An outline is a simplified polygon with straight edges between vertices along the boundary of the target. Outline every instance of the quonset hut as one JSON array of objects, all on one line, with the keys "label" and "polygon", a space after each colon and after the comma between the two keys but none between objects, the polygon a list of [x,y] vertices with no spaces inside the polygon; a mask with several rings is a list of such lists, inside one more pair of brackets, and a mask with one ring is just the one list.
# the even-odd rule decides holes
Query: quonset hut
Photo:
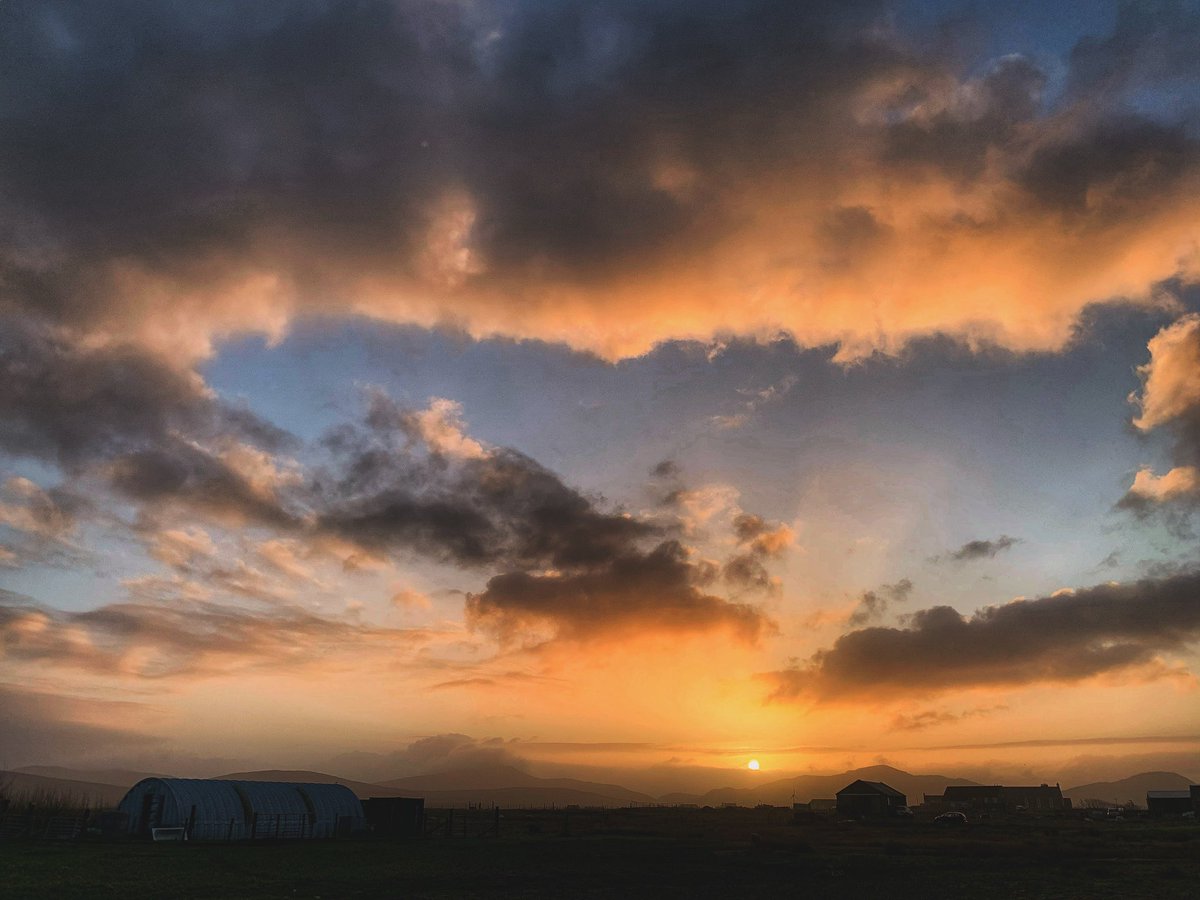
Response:
[{"label": "quonset hut", "polygon": [[345,835],[363,827],[364,815],[360,801],[350,789],[342,785],[327,784],[161,778],[147,778],[134,785],[122,800],[119,809],[127,814],[130,833],[152,836],[155,829],[173,829],[181,837],[197,840],[232,840],[324,838]]}]

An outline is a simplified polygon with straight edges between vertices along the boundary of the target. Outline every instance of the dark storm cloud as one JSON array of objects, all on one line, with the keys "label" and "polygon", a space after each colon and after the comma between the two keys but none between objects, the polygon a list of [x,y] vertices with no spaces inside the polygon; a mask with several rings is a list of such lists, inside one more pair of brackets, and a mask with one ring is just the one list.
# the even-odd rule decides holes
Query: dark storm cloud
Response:
[{"label": "dark storm cloud", "polygon": [[[888,165],[901,167],[923,165],[933,166],[964,182],[977,178],[984,172],[988,154],[999,150],[1014,152],[1021,135],[1020,126],[1034,118],[1046,80],[1045,74],[1028,59],[1013,55],[999,61],[977,82],[971,104],[945,104],[941,109],[932,94],[940,87],[934,77],[925,82],[915,77],[906,95],[897,96],[897,106],[929,104],[937,111],[929,115],[899,121],[887,129],[883,161]],[[854,231],[871,235],[878,229],[874,222],[869,222],[859,213],[853,218],[861,224]]]},{"label": "dark storm cloud", "polygon": [[1000,552],[1008,549],[1020,542],[1020,538],[1014,538],[1006,535],[1002,535],[994,540],[972,540],[962,545],[958,550],[947,553],[944,558],[954,561],[969,561],[987,558],[988,559],[994,558]]},{"label": "dark storm cloud", "polygon": [[97,347],[82,346],[11,315],[0,320],[0,451],[53,463],[70,473],[101,471],[113,486],[132,499],[147,503],[168,498],[186,500],[200,507],[282,526],[290,517],[262,487],[257,487],[227,459],[232,444],[249,443],[273,451],[292,444],[288,435],[244,409],[220,402],[196,375],[180,371],[142,349],[128,344]]},{"label": "dark storm cloud", "polygon": [[727,583],[743,588],[752,588],[769,592],[777,585],[758,555],[751,553],[747,553],[733,556],[725,562],[722,568],[722,576]]},{"label": "dark storm cloud", "polygon": [[[1062,211],[1085,214],[1088,226],[1138,225],[1149,210],[1176,229],[1173,196],[1200,161],[1195,138],[1174,125],[1185,117],[1126,96],[1128,85],[1161,88],[1194,71],[1195,12],[1180,4],[1135,5],[1124,11],[1112,36],[1081,43],[1072,58],[1071,89],[1061,109],[1044,108],[1045,72],[1018,54],[983,64],[957,58],[941,43],[898,33],[881,2],[593,3],[288,2],[272,3],[64,2],[0,4],[0,269],[6,305],[58,324],[187,347],[192,359],[207,353],[210,338],[244,329],[277,332],[297,312],[364,311],[425,324],[454,321],[468,330],[576,340],[598,352],[635,352],[685,331],[690,336],[789,328],[804,340],[835,341],[855,331],[879,270],[898,278],[887,253],[926,252],[952,236],[968,245],[956,257],[972,268],[1009,226],[1057,229]],[[657,324],[646,338],[632,339],[626,318],[607,315],[622,279],[676,272],[701,259],[717,263],[718,283],[770,283],[779,265],[833,300],[809,308],[781,289],[761,317],[694,291],[638,291],[639,302]],[[997,208],[907,214],[930,172],[995,198]],[[1144,271],[1073,290],[1059,317],[1179,273],[1157,260]],[[970,327],[944,311],[904,317],[900,304],[867,315],[889,337]],[[1008,316],[993,297],[985,311],[1018,347],[1034,339],[1016,332],[1036,309],[1002,291],[1021,316]],[[565,332],[556,304],[567,292],[593,326]],[[916,306],[946,280],[924,273],[919,286],[896,286]],[[857,179],[880,169],[893,181],[877,196]],[[865,288],[847,297],[840,276],[861,271]],[[1049,254],[1055,276],[1070,245]],[[746,258],[745,245],[763,245],[765,258]]]},{"label": "dark storm cloud", "polygon": [[[464,185],[481,200],[480,251],[503,272],[539,259],[581,272],[654,250],[711,214],[715,178],[687,202],[629,176],[645,168],[656,139],[667,134],[690,155],[715,167],[732,166],[749,150],[758,159],[794,150],[798,134],[788,119],[820,92],[859,77],[889,51],[854,42],[835,48],[832,31],[853,35],[878,4],[802,4],[757,0],[735,13],[714,2],[654,9],[641,4],[475,5],[420,2],[205,4],[158,2],[5,4],[0,54],[4,61],[2,166],[9,227],[27,226],[5,242],[5,279],[23,301],[63,321],[96,318],[95,298],[83,289],[90,267],[108,260],[136,260],[156,270],[200,275],[225,253],[250,266],[255,255],[285,256],[292,271],[315,273],[299,248],[315,249],[348,263],[413,265],[422,247],[427,206],[444,190]],[[289,247],[271,237],[287,232]]]},{"label": "dark storm cloud", "polygon": [[1085,218],[1098,223],[1103,219],[1128,217],[1130,211],[1184,186],[1186,177],[1194,174],[1200,155],[1196,141],[1183,126],[1167,125],[1131,115],[1106,119],[1064,141],[1048,141],[1033,153],[1016,179],[1037,201],[1063,214],[1068,220]]},{"label": "dark storm cloud", "polygon": [[[371,392],[364,427],[342,427],[326,440],[335,464],[315,481],[315,534],[336,537],[378,554],[415,553],[455,565],[499,569],[483,592],[467,597],[467,619],[474,626],[508,639],[526,627],[549,624],[556,636],[576,640],[627,629],[703,630],[728,626],[750,641],[772,626],[756,607],[723,599],[703,590],[719,575],[714,563],[694,557],[670,536],[682,527],[671,515],[649,520],[604,507],[602,498],[585,495],[530,458],[510,448],[484,448],[460,434],[437,430],[431,435],[423,412],[400,408],[378,391]],[[739,540],[748,547],[721,570],[727,582],[741,588],[771,589],[774,585],[762,561],[779,554],[791,531],[755,516],[740,517]],[[679,479],[675,468],[664,471],[665,478]],[[445,452],[444,447],[467,451],[461,455]]]},{"label": "dark storm cloud", "polygon": [[238,471],[217,453],[184,440],[172,438],[157,446],[122,455],[113,460],[109,469],[111,483],[129,498],[151,507],[165,503],[181,504],[192,510],[203,511],[219,517],[231,517],[278,528],[292,528],[298,525],[297,517],[281,505],[281,498],[273,491],[256,486],[246,475]]},{"label": "dark storm cloud", "polygon": [[133,345],[94,349],[85,348],[16,317],[8,315],[0,323],[0,411],[6,425],[0,432],[0,450],[54,461],[66,469],[148,443],[159,443],[174,430],[194,431],[213,427],[219,411],[194,377],[174,370]]},{"label": "dark storm cloud", "polygon": [[678,478],[681,473],[680,467],[676,461],[669,459],[664,459],[651,468],[650,473],[652,477],[657,479],[672,480]]},{"label": "dark storm cloud", "polygon": [[1086,36],[1074,47],[1070,57],[1070,76],[1068,91],[1077,96],[1123,93],[1162,79],[1200,77],[1200,59],[1194,51],[1200,40],[1200,11],[1194,4],[1175,0],[1125,0],[1118,5],[1116,22],[1112,33],[1104,37]]},{"label": "dark storm cloud", "polygon": [[749,543],[772,528],[761,516],[750,514],[741,514],[736,516],[733,523],[734,533],[740,543]]},{"label": "dark storm cloud", "polygon": [[332,434],[328,442],[338,460],[334,471],[317,480],[315,492],[324,510],[317,522],[316,531],[347,539],[365,548],[381,551],[406,548],[448,562],[475,566],[496,565],[569,569],[601,565],[655,533],[655,526],[618,512],[602,512],[597,501],[564,484],[557,475],[516,450],[500,448],[458,459],[449,459],[428,445],[415,445],[411,414],[377,393],[371,396],[366,428],[345,427]]},{"label": "dark storm cloud", "polygon": [[883,617],[891,602],[905,602],[913,590],[913,583],[906,578],[894,584],[881,585],[877,590],[864,592],[857,608],[848,619],[849,624],[857,626]]},{"label": "dark storm cloud", "polygon": [[734,517],[732,524],[734,536],[743,552],[736,553],[725,562],[722,568],[722,576],[726,582],[744,589],[753,589],[771,593],[778,592],[779,580],[770,575],[765,562],[782,555],[792,539],[792,531],[780,523],[771,523],[756,514],[740,513]]},{"label": "dark storm cloud", "polygon": [[[499,569],[512,578],[549,568],[563,574],[558,597],[570,609],[583,589],[626,574],[635,580],[622,591],[611,585],[594,616],[619,621],[647,600],[638,592],[669,585],[668,602],[677,611],[691,609],[700,628],[723,603],[695,587],[712,581],[711,564],[689,561],[684,553],[646,550],[679,526],[670,520],[651,522],[603,506],[602,501],[569,487],[554,473],[513,449],[483,447],[461,433],[453,404],[436,400],[427,411],[398,407],[379,391],[369,393],[363,425],[337,428],[325,441],[331,460],[325,468],[281,470],[270,450],[289,445],[288,437],[246,411],[223,404],[199,381],[129,347],[79,348],[29,329],[22,340],[10,333],[0,363],[11,377],[0,383],[0,408],[13,426],[4,432],[3,449],[57,462],[69,472],[100,474],[106,484],[139,506],[136,530],[154,553],[178,516],[201,515],[227,526],[250,524],[316,543],[331,537],[381,557],[412,554],[455,565]],[[141,595],[193,598],[210,589],[273,602],[283,598],[257,571],[235,561],[218,564],[206,558],[199,567],[188,561],[180,571],[191,581],[140,585]],[[768,580],[758,556],[771,555],[779,534],[756,519],[747,572],[729,566],[726,577],[750,587]],[[50,526],[51,496],[29,482],[23,507],[5,506],[6,519]],[[749,607],[730,606],[731,617],[754,620]],[[19,556],[9,547],[3,562],[15,565]]]},{"label": "dark storm cloud", "polygon": [[556,636],[575,641],[622,631],[694,631],[726,628],[750,643],[774,627],[768,618],[757,608],[704,593],[696,583],[697,567],[691,563],[682,545],[667,540],[648,552],[628,551],[591,570],[569,573],[508,572],[491,578],[482,593],[468,595],[466,611],[469,624],[508,639],[528,624],[550,624]]},{"label": "dark storm cloud", "polygon": [[1163,653],[1179,652],[1200,640],[1200,576],[1194,572],[1172,578],[1097,586],[1068,593],[985,608],[968,618],[949,607],[935,607],[914,613],[905,628],[872,627],[843,634],[830,648],[817,652],[805,664],[767,675],[777,699],[886,695],[902,692],[933,692],[991,685],[1018,685],[1042,682],[1069,682],[1155,663]]}]

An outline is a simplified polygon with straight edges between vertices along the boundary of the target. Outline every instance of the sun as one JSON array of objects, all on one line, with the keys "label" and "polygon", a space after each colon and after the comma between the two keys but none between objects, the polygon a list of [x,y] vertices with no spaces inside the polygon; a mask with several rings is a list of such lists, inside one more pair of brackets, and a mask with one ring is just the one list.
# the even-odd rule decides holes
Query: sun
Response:
[{"label": "sun", "polygon": [[751,759],[747,764],[747,769],[754,771],[758,771],[760,768],[760,762],[756,759]]}]

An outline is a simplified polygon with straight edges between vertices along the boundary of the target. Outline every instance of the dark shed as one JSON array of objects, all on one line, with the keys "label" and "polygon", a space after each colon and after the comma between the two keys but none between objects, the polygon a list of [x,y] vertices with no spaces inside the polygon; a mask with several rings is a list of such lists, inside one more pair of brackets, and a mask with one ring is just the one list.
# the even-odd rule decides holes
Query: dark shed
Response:
[{"label": "dark shed", "polygon": [[423,834],[424,814],[424,798],[383,797],[366,799],[362,803],[366,822],[373,832],[377,834],[408,837],[419,837]]},{"label": "dark shed", "polygon": [[856,780],[837,793],[837,812],[842,815],[857,817],[884,817],[896,814],[907,805],[905,795],[884,783]]}]

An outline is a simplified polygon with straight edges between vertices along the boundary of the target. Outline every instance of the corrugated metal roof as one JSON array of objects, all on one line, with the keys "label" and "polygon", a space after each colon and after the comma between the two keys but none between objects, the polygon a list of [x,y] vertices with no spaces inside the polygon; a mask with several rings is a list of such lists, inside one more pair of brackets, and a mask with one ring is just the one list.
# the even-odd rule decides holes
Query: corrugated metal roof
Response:
[{"label": "corrugated metal roof", "polygon": [[905,798],[904,794],[881,782],[872,782],[859,779],[853,782],[836,793],[840,796],[845,795],[849,796],[876,795],[880,794],[892,797]]},{"label": "corrugated metal roof", "polygon": [[147,826],[176,827],[191,825],[191,838],[196,839],[244,839],[252,836],[327,837],[336,833],[340,821],[349,821],[350,827],[360,827],[363,822],[362,806],[356,796],[344,785],[190,779],[148,778],[133,786],[121,802],[120,809],[128,814],[132,831],[143,831]]}]

